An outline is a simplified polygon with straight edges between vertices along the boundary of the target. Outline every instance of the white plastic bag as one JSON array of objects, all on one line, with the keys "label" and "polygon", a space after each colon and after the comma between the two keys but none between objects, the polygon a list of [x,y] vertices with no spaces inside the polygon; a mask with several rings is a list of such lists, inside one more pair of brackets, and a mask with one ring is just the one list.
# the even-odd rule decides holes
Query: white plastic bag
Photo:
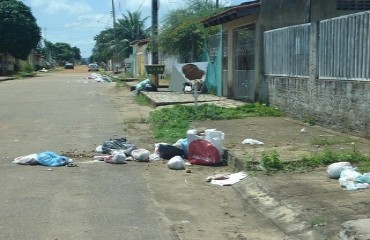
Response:
[{"label": "white plastic bag", "polygon": [[183,170],[187,167],[185,167],[185,162],[183,158],[179,156],[175,156],[173,157],[169,160],[167,164],[169,169],[178,170]]},{"label": "white plastic bag", "polygon": [[14,163],[24,165],[34,165],[39,164],[37,160],[37,155],[35,152],[34,154],[30,154],[25,156],[21,156],[14,159],[13,162]]},{"label": "white plastic bag", "polygon": [[340,176],[341,172],[345,169],[352,166],[351,165],[349,162],[335,162],[337,163],[333,163],[328,166],[326,171],[327,171],[329,178],[338,179]]},{"label": "white plastic bag", "polygon": [[104,159],[105,162],[115,164],[124,164],[126,163],[125,159],[126,161],[126,155],[122,153],[118,154],[114,154],[109,156]]},{"label": "white plastic bag", "polygon": [[355,182],[355,179],[360,176],[362,176],[363,175],[359,172],[355,170],[357,169],[350,167],[347,168],[343,170],[342,171],[340,175],[339,182],[342,187],[346,187],[347,190],[356,190],[360,188],[362,186],[358,185],[358,187]]},{"label": "white plastic bag", "polygon": [[260,141],[253,139],[248,138],[244,140],[243,139],[242,144],[259,145],[263,145],[264,143]]},{"label": "white plastic bag", "polygon": [[149,157],[150,153],[148,150],[142,148],[138,148],[138,149],[133,150],[131,153],[132,156],[135,160],[143,162],[149,161]]}]

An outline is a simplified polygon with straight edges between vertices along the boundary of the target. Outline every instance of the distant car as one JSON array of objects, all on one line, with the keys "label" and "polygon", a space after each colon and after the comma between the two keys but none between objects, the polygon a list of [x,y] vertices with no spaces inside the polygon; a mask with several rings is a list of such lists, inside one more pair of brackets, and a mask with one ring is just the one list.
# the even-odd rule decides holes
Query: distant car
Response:
[{"label": "distant car", "polygon": [[65,65],[65,69],[74,69],[74,64],[72,63],[66,63]]},{"label": "distant car", "polygon": [[88,69],[89,73],[91,71],[98,71],[98,65],[94,63],[92,63],[88,65]]}]

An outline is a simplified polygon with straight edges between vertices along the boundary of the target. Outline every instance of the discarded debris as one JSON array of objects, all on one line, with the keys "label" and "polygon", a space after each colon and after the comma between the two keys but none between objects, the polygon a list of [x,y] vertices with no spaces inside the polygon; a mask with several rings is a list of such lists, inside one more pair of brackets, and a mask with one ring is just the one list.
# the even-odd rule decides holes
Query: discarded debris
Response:
[{"label": "discarded debris", "polygon": [[175,156],[173,157],[169,160],[167,164],[169,169],[178,170],[183,170],[187,167],[185,167],[185,162],[183,158],[179,156]]},{"label": "discarded debris", "polygon": [[370,188],[370,172],[362,174],[348,162],[337,162],[330,164],[327,168],[326,172],[327,171],[329,178],[338,179],[339,177],[339,181],[340,185],[348,190],[355,190],[359,189]]},{"label": "discarded debris", "polygon": [[260,141],[253,139],[248,138],[244,140],[243,139],[242,144],[259,145],[263,145],[264,143]]},{"label": "discarded debris", "polygon": [[[247,174],[244,172],[237,172],[239,173],[235,173],[227,175],[220,175],[217,177],[222,179],[211,179],[210,183],[215,185],[226,186],[230,186],[240,181],[246,177],[247,177]],[[212,176],[210,177],[214,177],[216,176]],[[208,178],[207,179],[208,181]]]},{"label": "discarded debris", "polygon": [[73,162],[73,160],[65,156],[58,155],[57,153],[49,151],[45,151],[47,152],[43,152],[36,154],[36,153],[24,156],[18,157],[13,160],[13,163],[24,165],[41,165],[55,167],[64,166],[68,164]]}]

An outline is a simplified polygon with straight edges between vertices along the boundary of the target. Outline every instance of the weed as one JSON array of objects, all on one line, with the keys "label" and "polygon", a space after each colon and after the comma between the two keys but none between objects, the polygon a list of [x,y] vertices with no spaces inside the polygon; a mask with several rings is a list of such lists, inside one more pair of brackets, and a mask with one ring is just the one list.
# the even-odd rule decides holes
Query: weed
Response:
[{"label": "weed", "polygon": [[279,158],[279,154],[275,151],[271,152],[273,153],[269,153],[263,152],[262,155],[262,164],[264,168],[268,171],[276,171],[281,170],[284,168],[284,164],[283,163]]},{"label": "weed", "polygon": [[322,218],[313,218],[312,220],[311,218],[310,224],[313,228],[314,226],[318,227],[316,226],[322,227],[327,225],[327,220],[326,220]]},{"label": "weed", "polygon": [[352,142],[352,140],[350,139],[343,139],[331,137],[327,137],[323,136],[324,137],[315,138],[311,140],[311,145],[329,146],[332,145],[348,143]]},{"label": "weed", "polygon": [[303,122],[304,122],[310,125],[311,126],[316,125],[316,121],[317,122],[315,117],[313,116],[305,116],[303,120]]},{"label": "weed", "polygon": [[135,102],[139,104],[140,105],[149,105],[149,101],[147,97],[142,94],[138,94],[140,95],[135,96]]}]

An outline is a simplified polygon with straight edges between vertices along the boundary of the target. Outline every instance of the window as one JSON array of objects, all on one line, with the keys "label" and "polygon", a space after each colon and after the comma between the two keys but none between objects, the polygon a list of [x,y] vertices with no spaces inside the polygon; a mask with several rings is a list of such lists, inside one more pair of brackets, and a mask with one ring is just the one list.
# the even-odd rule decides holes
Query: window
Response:
[{"label": "window", "polygon": [[337,10],[370,10],[370,0],[337,0],[337,7],[336,5]]}]

